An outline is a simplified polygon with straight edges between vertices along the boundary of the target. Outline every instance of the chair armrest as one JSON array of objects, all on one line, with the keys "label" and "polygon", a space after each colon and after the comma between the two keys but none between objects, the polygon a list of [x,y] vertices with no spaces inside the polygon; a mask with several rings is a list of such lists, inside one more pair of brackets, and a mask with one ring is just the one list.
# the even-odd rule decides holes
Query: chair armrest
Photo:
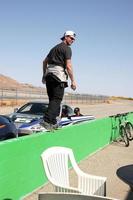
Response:
[{"label": "chair armrest", "polygon": [[96,176],[90,175],[85,173],[81,171],[80,175],[79,173],[78,176],[78,188],[81,193],[86,194],[93,195],[106,196],[106,179],[107,179],[106,177]]}]

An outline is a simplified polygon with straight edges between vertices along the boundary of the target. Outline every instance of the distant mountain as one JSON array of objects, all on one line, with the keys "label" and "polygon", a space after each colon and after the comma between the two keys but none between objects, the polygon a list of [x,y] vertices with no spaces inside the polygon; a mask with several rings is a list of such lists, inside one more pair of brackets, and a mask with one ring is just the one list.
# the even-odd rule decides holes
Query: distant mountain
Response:
[{"label": "distant mountain", "polygon": [[14,89],[29,90],[31,89],[36,90],[43,90],[41,89],[45,90],[44,89],[43,87],[38,87],[31,85],[33,84],[21,83],[19,82],[10,77],[0,74],[0,88],[7,89]]}]

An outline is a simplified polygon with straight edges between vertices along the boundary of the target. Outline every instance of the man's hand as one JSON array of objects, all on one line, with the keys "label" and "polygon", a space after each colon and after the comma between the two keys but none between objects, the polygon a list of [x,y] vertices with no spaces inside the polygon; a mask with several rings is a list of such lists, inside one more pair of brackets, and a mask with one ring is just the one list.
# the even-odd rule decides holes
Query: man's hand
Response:
[{"label": "man's hand", "polygon": [[76,84],[74,80],[71,84],[71,88],[72,90],[76,90]]},{"label": "man's hand", "polygon": [[42,83],[45,84],[46,82],[44,74],[42,78]]},{"label": "man's hand", "polygon": [[72,90],[76,90],[76,81],[75,83],[74,78],[73,71],[71,61],[69,58],[67,61],[66,59],[66,67],[68,75],[71,81],[71,88]]},{"label": "man's hand", "polygon": [[45,84],[46,83],[45,74],[46,76],[47,65],[48,61],[48,57],[46,57],[43,62],[43,72],[42,83]]}]

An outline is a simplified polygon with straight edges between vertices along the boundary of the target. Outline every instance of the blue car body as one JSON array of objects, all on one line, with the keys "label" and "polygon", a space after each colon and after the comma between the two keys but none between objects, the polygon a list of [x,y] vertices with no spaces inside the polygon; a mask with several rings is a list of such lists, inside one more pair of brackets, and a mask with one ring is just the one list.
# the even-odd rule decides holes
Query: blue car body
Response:
[{"label": "blue car body", "polygon": [[1,141],[17,137],[18,132],[15,125],[9,117],[2,115],[0,115],[0,141]]},{"label": "blue car body", "polygon": [[[19,136],[20,135],[31,134],[39,132],[45,132],[49,131],[46,129],[42,126],[41,125],[41,121],[44,119],[35,119],[31,121],[32,122],[22,124],[18,129]],[[76,116],[68,117],[64,117],[58,120],[58,123],[59,127],[63,127],[62,128],[69,125],[72,125],[85,122],[86,121],[94,120],[95,119],[94,116],[90,115],[85,115],[87,116]]]}]

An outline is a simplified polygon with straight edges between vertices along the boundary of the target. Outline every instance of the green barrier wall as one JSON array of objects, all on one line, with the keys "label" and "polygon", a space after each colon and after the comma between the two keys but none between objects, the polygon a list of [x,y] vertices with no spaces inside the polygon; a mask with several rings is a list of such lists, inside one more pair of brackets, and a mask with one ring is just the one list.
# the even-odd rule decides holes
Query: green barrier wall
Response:
[{"label": "green barrier wall", "polygon": [[[0,143],[0,200],[5,199],[9,199],[16,200],[20,199],[42,185],[47,182],[40,157],[41,153],[46,149],[51,146],[64,146],[72,148],[74,152],[75,157],[78,162],[83,159],[87,156],[93,153],[107,145],[115,138],[118,136],[118,131],[113,131],[113,123],[112,118],[108,117],[103,119],[94,120],[80,124],[63,128],[52,133],[41,133],[34,135],[26,136],[16,139],[14,139],[3,142]],[[133,119],[133,113],[128,116],[129,120]]]}]

